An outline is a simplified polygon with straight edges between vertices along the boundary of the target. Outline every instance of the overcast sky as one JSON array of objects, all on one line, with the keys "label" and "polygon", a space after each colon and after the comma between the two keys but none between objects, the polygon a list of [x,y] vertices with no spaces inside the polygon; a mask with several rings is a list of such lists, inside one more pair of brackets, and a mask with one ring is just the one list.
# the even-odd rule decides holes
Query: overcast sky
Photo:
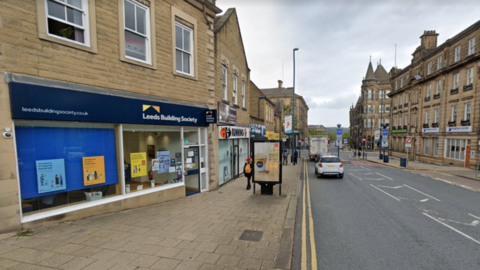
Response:
[{"label": "overcast sky", "polygon": [[437,46],[480,20],[480,0],[354,0],[217,0],[217,6],[225,12],[229,8],[236,7],[252,81],[260,88],[273,88],[278,86],[277,80],[283,80],[285,87],[293,87],[293,48],[299,48],[295,55],[296,67],[295,91],[304,97],[309,107],[308,123],[332,127],[339,123],[344,127],[349,127],[349,109],[357,100],[360,94],[362,80],[366,73],[370,57],[375,68],[379,60],[388,72],[395,64],[395,43],[397,47],[396,66],[402,68],[410,64],[414,50],[420,45],[420,37],[425,30],[435,30],[439,33]]}]

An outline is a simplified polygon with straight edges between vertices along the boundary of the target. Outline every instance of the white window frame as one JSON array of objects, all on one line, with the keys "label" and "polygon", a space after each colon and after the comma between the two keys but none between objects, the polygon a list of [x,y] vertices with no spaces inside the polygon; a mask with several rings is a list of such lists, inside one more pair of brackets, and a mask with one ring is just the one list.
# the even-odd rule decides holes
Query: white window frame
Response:
[{"label": "white window frame", "polygon": [[389,90],[388,89],[385,93],[385,98],[387,99],[391,98],[387,95],[392,91]]},{"label": "white window frame", "polygon": [[467,121],[471,119],[471,103],[466,103],[464,109],[464,118],[463,120]]},{"label": "white window frame", "polygon": [[395,90],[398,90],[398,81],[395,81]]},{"label": "white window frame", "polygon": [[474,37],[469,40],[468,49],[468,55],[470,55],[474,53],[475,53],[475,37]]},{"label": "white window frame", "polygon": [[459,85],[459,73],[457,73],[453,75],[453,89],[457,89]]},{"label": "white window frame", "polygon": [[235,73],[233,76],[233,91],[234,105],[238,105],[238,98],[237,89],[238,77]]},{"label": "white window frame", "polygon": [[222,99],[227,101],[228,97],[228,89],[227,85],[228,79],[228,68],[224,65],[222,65],[222,81],[223,95]]},{"label": "white window frame", "polygon": [[456,111],[456,105],[455,105],[451,107],[451,122],[456,121],[457,111],[456,113],[457,109]]},{"label": "white window frame", "polygon": [[408,91],[406,94],[405,103],[408,104],[409,102],[409,100],[410,96]]},{"label": "white window frame", "polygon": [[[184,75],[194,76],[195,72],[194,67],[194,46],[195,46],[193,37],[194,31],[193,29],[177,21],[175,21],[175,29],[178,27],[182,29],[182,33],[185,31],[189,33],[188,37],[190,40],[190,51],[186,51],[184,48],[180,48],[176,46],[175,47],[175,54],[178,50],[179,51],[183,54],[187,54],[189,57],[189,68],[190,72],[184,72],[183,70],[179,70],[179,69],[176,62],[175,63],[175,69],[177,73],[186,74]],[[182,41],[184,36],[182,35]],[[182,63],[183,65],[183,61],[181,61]]]},{"label": "white window frame", "polygon": [[[51,2],[64,6],[65,10],[65,18],[67,18],[67,11],[66,13],[67,8],[71,8],[82,13],[82,24],[84,25],[79,25],[57,17],[48,14],[48,4],[49,0],[45,0],[44,3],[45,8],[46,30],[46,34],[50,37],[58,38],[58,39],[80,45],[89,47],[91,46],[90,35],[89,9],[89,0],[81,0],[82,8],[76,7],[67,3],[56,0],[51,0]],[[84,43],[80,42],[57,35],[49,33],[48,26],[48,18],[68,25],[79,29],[83,30],[83,35]]]},{"label": "white window frame", "polygon": [[403,79],[405,78],[401,78],[400,83],[400,88],[404,87],[403,86]]},{"label": "white window frame", "polygon": [[407,126],[408,126],[408,115],[405,115],[404,120],[404,125]]},{"label": "white window frame", "polygon": [[428,61],[427,68],[427,75],[430,75],[432,72],[432,61],[430,61],[429,63]]},{"label": "white window frame", "polygon": [[[138,36],[145,38],[146,53],[145,60],[126,55],[126,45],[125,38],[123,41],[125,45],[125,48],[123,52],[125,58],[131,60],[141,62],[141,63],[152,64],[152,58],[151,41],[150,12],[150,8],[136,1],[132,0],[122,0],[123,8],[123,29],[124,33],[126,32],[130,32]],[[136,31],[136,29],[131,29],[127,28],[126,24],[125,11],[126,11],[125,6],[125,2],[129,2],[135,6],[136,11],[137,7],[145,10],[145,29],[146,35]],[[137,23],[136,21],[135,19],[135,23]]]},{"label": "white window frame", "polygon": [[429,124],[429,111],[426,111],[425,114],[425,124]]},{"label": "white window frame", "polygon": [[403,105],[403,94],[400,95],[400,100],[399,105]]},{"label": "white window frame", "polygon": [[437,80],[436,94],[440,94],[441,90],[441,80]]},{"label": "white window frame", "polygon": [[434,123],[439,123],[439,109],[435,109],[434,114]]},{"label": "white window frame", "polygon": [[390,104],[386,104],[385,107],[385,112],[388,113],[390,112]]},{"label": "white window frame", "polygon": [[439,139],[437,138],[433,138],[433,142],[434,152],[433,154],[436,158],[438,155],[438,143]]},{"label": "white window frame", "polygon": [[399,121],[398,122],[400,127],[402,124],[402,116],[399,116]]},{"label": "white window frame", "polygon": [[384,99],[385,98],[384,94],[384,90],[379,90],[379,99]]},{"label": "white window frame", "polygon": [[454,54],[454,62],[456,62],[460,60],[461,52],[461,45],[457,45],[459,46],[455,47]]},{"label": "white window frame", "polygon": [[429,153],[429,146],[430,142],[429,138],[424,138],[424,155],[428,155]]},{"label": "white window frame", "polygon": [[439,57],[438,55],[437,62],[437,70],[440,70],[442,67],[442,61],[443,59],[441,55]]},{"label": "white window frame", "polygon": [[372,90],[369,89],[368,92],[368,99],[371,100],[372,98]]},{"label": "white window frame", "polygon": [[428,84],[427,87],[427,92],[426,97],[429,98],[430,98],[431,94],[431,84]]},{"label": "white window frame", "polygon": [[246,81],[242,80],[242,107],[245,108],[246,106],[246,95],[245,82]]},{"label": "white window frame", "polygon": [[469,68],[467,69],[466,84],[467,86],[473,83],[473,71],[474,67]]},{"label": "white window frame", "polygon": [[367,105],[368,111],[368,113],[372,113],[372,105]]}]

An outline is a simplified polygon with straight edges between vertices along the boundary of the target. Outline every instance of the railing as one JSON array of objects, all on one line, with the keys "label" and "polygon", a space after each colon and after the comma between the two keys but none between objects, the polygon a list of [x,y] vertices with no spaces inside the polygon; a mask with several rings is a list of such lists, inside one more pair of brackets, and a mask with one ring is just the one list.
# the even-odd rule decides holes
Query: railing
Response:
[{"label": "railing", "polygon": [[461,125],[464,126],[470,125],[470,119],[466,120],[461,120]]},{"label": "railing", "polygon": [[433,97],[435,98],[433,99],[439,99],[440,97],[440,93],[439,94],[435,94]]},{"label": "railing", "polygon": [[397,106],[394,106],[393,109],[396,110],[397,108]]},{"label": "railing", "polygon": [[425,100],[424,98],[425,102],[426,102],[430,101],[430,96],[426,97],[425,96]]},{"label": "railing", "polygon": [[399,105],[399,109],[403,108],[403,105]]},{"label": "railing", "polygon": [[473,89],[473,84],[471,84],[463,86],[463,91],[467,91]]},{"label": "railing", "polygon": [[432,127],[437,128],[435,127],[439,127],[439,123],[432,123]]},{"label": "railing", "polygon": [[451,89],[450,92],[450,94],[454,94],[458,93],[458,88],[454,88],[456,89]]},{"label": "railing", "polygon": [[408,127],[409,126],[405,125],[404,124],[403,129],[407,129]]},{"label": "railing", "polygon": [[404,107],[408,107],[409,103],[408,102],[404,104]]},{"label": "railing", "polygon": [[428,124],[423,124],[423,128],[429,128],[429,124],[427,123]]},{"label": "railing", "polygon": [[392,126],[392,130],[396,130],[396,127],[394,126]]},{"label": "railing", "polygon": [[448,125],[451,126],[455,126],[456,125],[456,121],[448,121]]}]

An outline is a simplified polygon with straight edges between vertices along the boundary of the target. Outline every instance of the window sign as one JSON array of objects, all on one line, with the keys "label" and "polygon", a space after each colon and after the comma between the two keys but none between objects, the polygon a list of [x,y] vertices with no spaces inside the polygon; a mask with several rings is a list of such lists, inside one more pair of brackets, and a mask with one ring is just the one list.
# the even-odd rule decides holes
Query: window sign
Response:
[{"label": "window sign", "polygon": [[38,193],[46,193],[66,189],[65,166],[64,159],[56,159],[52,160],[36,160],[37,179]]},{"label": "window sign", "polygon": [[255,140],[252,144],[254,149],[252,150],[254,154],[253,159],[254,168],[253,175],[253,182],[260,183],[281,183],[282,181],[281,175],[282,173],[280,161],[281,145],[282,145],[280,141],[263,141],[255,142]]},{"label": "window sign", "polygon": [[83,157],[82,159],[83,165],[84,185],[87,186],[93,185],[102,184],[106,182],[105,169],[104,156],[97,156],[95,157]]}]

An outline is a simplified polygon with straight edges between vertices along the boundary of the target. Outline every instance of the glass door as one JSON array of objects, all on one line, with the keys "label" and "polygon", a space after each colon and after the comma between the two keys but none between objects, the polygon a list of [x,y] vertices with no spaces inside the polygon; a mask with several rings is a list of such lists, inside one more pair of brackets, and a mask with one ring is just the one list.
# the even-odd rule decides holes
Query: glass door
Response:
[{"label": "glass door", "polygon": [[186,197],[193,194],[200,193],[200,166],[199,147],[197,146],[191,146],[184,149],[184,155],[185,177],[185,181]]},{"label": "glass door", "polygon": [[234,177],[238,176],[239,174],[239,147],[238,145],[234,145],[233,148],[233,161],[232,172]]}]

